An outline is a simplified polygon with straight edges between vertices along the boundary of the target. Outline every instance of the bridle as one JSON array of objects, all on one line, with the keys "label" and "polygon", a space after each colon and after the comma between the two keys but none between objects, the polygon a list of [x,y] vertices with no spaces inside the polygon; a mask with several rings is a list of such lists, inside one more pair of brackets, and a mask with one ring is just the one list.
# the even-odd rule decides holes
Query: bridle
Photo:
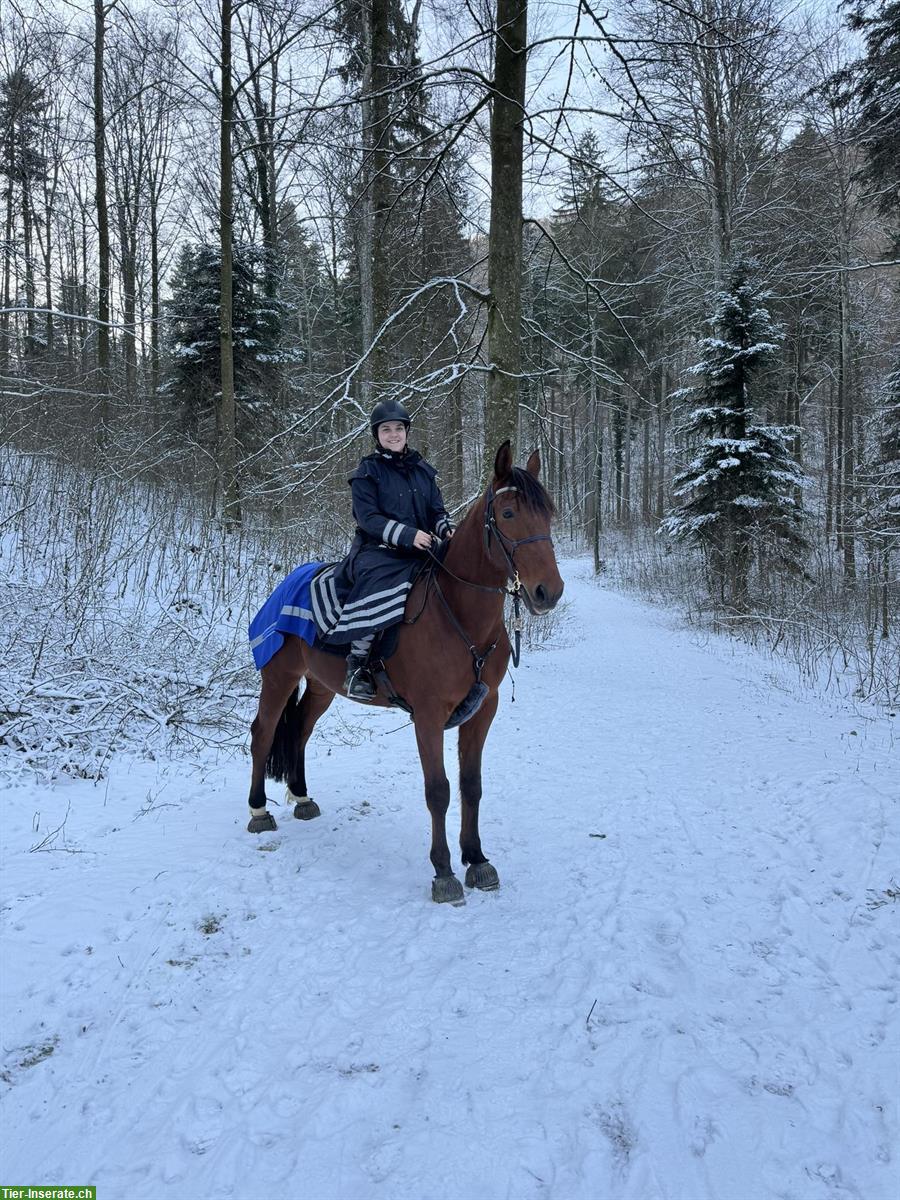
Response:
[{"label": "bridle", "polygon": [[537,534],[518,540],[511,539],[501,531],[497,524],[494,509],[494,502],[497,496],[505,492],[516,492],[520,489],[513,485],[507,485],[494,492],[492,483],[485,497],[484,526],[484,542],[486,554],[491,558],[490,540],[492,535],[496,537],[506,560],[509,577],[514,580],[512,589],[503,589],[508,595],[512,595],[520,589],[521,585],[514,559],[516,550],[523,545],[543,540],[552,540],[549,534]]},{"label": "bridle", "polygon": [[[552,541],[550,534],[538,534],[520,539],[512,539],[503,533],[497,524],[494,509],[495,498],[505,492],[520,491],[515,485],[507,485],[495,491],[491,483],[486,494],[483,524],[485,551],[489,560],[493,561],[490,540],[493,535],[502,550],[506,563],[508,580],[512,580],[511,586],[494,586],[482,585],[455,575],[430,548],[427,552],[437,566],[456,581],[477,590],[510,597],[513,601],[514,615],[511,624],[515,639],[510,648],[513,666],[518,668],[521,651],[521,636],[523,624],[520,607],[522,585],[515,562],[515,553],[520,546],[544,540]],[[456,618],[440,587],[435,571],[432,576],[435,589],[453,625],[465,642],[473,657],[476,679],[480,683],[484,662],[497,645],[496,641],[481,656]]]}]

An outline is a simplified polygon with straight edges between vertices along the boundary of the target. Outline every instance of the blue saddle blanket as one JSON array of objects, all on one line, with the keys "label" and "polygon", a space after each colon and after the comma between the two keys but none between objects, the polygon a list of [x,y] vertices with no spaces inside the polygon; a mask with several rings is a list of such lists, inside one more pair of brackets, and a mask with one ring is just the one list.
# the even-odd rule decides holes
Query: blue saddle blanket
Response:
[{"label": "blue saddle blanket", "polygon": [[300,565],[276,588],[260,609],[249,625],[249,637],[256,668],[261,670],[284,644],[285,634],[294,634],[310,644],[314,643],[317,631],[311,607],[310,586],[313,578],[325,566],[321,561]]}]

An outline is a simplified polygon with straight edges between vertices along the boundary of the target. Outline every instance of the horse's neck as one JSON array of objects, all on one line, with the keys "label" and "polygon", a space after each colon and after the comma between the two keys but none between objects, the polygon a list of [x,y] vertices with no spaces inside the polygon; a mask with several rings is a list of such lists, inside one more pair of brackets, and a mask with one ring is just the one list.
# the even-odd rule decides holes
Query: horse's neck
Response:
[{"label": "horse's neck", "polygon": [[[503,594],[479,590],[479,588],[502,588],[507,581],[506,571],[492,562],[485,551],[481,506],[477,506],[467,516],[457,529],[444,558],[445,571],[437,569],[437,580],[454,614],[472,638],[479,641],[487,637],[502,620]],[[475,583],[478,587],[466,586]]]}]

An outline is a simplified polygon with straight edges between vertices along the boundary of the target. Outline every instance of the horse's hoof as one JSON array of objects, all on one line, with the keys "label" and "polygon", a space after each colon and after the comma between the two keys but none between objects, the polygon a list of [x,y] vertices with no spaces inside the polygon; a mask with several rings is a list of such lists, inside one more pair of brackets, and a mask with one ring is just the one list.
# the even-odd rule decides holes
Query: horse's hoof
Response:
[{"label": "horse's hoof", "polygon": [[468,867],[465,878],[465,887],[488,891],[499,888],[499,876],[493,865],[488,862],[473,864]]},{"label": "horse's hoof", "polygon": [[437,903],[449,903],[455,906],[461,906],[465,904],[465,896],[462,885],[455,876],[451,875],[446,877],[437,877],[432,882],[432,900]]},{"label": "horse's hoof", "polygon": [[316,802],[308,798],[307,800],[296,803],[293,814],[296,819],[303,820],[310,820],[319,817],[321,813],[320,809]]},{"label": "horse's hoof", "polygon": [[256,816],[252,817],[248,824],[247,828],[248,832],[256,834],[277,829],[277,825],[275,820],[271,813],[266,811],[260,816]]}]

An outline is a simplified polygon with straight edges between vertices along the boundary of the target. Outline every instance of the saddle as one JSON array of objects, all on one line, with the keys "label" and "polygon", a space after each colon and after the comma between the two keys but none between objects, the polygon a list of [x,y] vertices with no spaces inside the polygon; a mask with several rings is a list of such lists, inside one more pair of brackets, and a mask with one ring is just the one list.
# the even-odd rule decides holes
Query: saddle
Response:
[{"label": "saddle", "polygon": [[[390,706],[406,711],[415,720],[413,707],[394,689],[385,664],[395,653],[402,623],[397,623],[376,633],[369,654],[369,669],[382,696],[388,700]],[[464,723],[477,713],[488,693],[488,686],[477,679],[465,697],[453,711],[445,725],[445,730],[454,728]],[[351,649],[350,643],[333,643],[324,641],[317,633],[314,645],[315,649],[343,658],[347,657]],[[433,569],[431,562],[424,560],[413,582],[419,582],[425,569]],[[333,567],[338,564],[325,564],[317,576]],[[372,702],[352,697],[359,704]],[[442,556],[446,551],[446,543],[439,548]]]}]

